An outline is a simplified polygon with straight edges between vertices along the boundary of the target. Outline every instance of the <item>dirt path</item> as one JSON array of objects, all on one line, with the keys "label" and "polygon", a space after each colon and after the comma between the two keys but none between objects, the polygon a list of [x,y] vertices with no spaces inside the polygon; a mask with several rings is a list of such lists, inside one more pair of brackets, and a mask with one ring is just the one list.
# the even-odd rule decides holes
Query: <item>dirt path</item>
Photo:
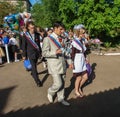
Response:
[{"label": "dirt path", "polygon": [[36,86],[29,72],[25,71],[23,67],[23,63],[22,62],[6,64],[4,66],[0,66],[0,110],[1,116],[10,117],[81,117],[116,117],[120,117],[120,113],[119,109],[120,105],[120,68],[119,70],[120,62],[120,56],[100,56],[92,54],[90,56],[90,62],[93,68],[93,71],[92,76],[94,76],[94,79],[89,82],[84,88],[85,97],[81,99],[81,98],[77,99],[74,95],[74,80],[72,77],[72,70],[68,69],[67,73],[66,84],[66,93],[65,93],[67,100],[71,103],[71,107],[64,107],[57,103],[57,99],[56,99],[54,104],[49,104],[49,103],[46,96],[48,87],[52,84],[52,80],[51,76],[47,74],[47,70],[43,68],[42,64],[38,65],[39,78],[41,79],[43,83],[43,87],[40,88]]}]

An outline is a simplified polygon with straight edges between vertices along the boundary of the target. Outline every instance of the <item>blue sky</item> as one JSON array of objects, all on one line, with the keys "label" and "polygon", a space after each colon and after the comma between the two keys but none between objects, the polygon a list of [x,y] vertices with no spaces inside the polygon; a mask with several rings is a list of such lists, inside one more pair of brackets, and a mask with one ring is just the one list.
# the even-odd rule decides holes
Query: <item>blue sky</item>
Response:
[{"label": "blue sky", "polygon": [[35,0],[28,0],[30,1],[32,5],[37,1]]}]

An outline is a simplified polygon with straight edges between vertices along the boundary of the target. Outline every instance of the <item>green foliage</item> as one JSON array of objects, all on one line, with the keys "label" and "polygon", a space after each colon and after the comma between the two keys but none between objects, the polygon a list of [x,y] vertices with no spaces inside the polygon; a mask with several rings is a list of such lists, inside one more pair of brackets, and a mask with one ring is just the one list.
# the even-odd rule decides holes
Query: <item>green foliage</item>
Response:
[{"label": "green foliage", "polygon": [[9,15],[11,12],[11,14],[18,13],[24,11],[25,8],[23,6],[23,2],[20,1],[22,0],[19,0],[17,5],[14,5],[7,2],[0,2],[0,25],[1,25],[5,22],[3,20],[5,16]]},{"label": "green foliage", "polygon": [[0,2],[0,22],[1,26],[4,22],[3,20],[6,15],[9,15],[9,13],[14,13],[15,11],[15,7],[12,5],[6,2]]},{"label": "green foliage", "polygon": [[61,0],[40,0],[39,2],[34,5],[31,12],[35,21],[35,22],[37,26],[46,27],[52,26],[53,22],[58,21],[56,20],[60,20],[59,11],[58,13],[59,8],[59,4]]},{"label": "green foliage", "polygon": [[[61,6],[60,10],[62,13],[61,17],[63,18],[63,22],[65,23],[67,27],[70,27],[71,25],[78,24],[84,24],[91,36],[96,37],[96,36],[102,38],[105,36],[108,36],[114,38],[120,34],[120,32],[118,31],[120,28],[120,1],[116,0],[114,0],[114,3],[110,4],[108,4],[109,2],[106,3],[105,0],[83,0],[81,3],[77,0],[78,2],[73,3],[73,0],[62,0],[60,6]],[[69,17],[68,13],[72,12],[70,11],[71,9],[73,13],[72,13],[73,19]],[[77,7],[77,11],[73,10],[74,9],[70,6],[76,7],[75,6]],[[68,5],[63,5],[66,4]],[[69,20],[70,22],[67,21]]]},{"label": "green foliage", "polygon": [[78,3],[75,3],[74,0],[61,0],[59,8],[60,16],[63,22],[66,26],[68,28],[73,27],[75,25],[74,20],[78,19],[77,18],[77,13],[76,15],[77,10],[78,6],[77,8]]},{"label": "green foliage", "polygon": [[18,2],[16,6],[16,13],[23,12],[25,10],[24,3],[22,0],[18,0]]},{"label": "green foliage", "polygon": [[112,43],[110,42],[105,42],[104,45],[106,48],[110,48]]},{"label": "green foliage", "polygon": [[[77,24],[81,24],[85,25],[86,28],[91,37],[96,37],[100,38],[101,41],[108,42],[112,42],[112,44],[115,44],[115,42],[119,42],[120,30],[120,0],[37,0],[38,2],[33,6],[31,11],[32,15],[33,18],[37,26],[39,26],[43,27],[43,28],[52,26],[52,24],[56,21],[62,21],[65,25],[68,30],[70,28]],[[7,10],[2,10],[0,13],[0,17],[2,17],[9,13],[13,13],[15,10],[12,9],[16,9],[16,12],[17,11],[21,11],[21,8],[18,6],[22,5],[20,1],[19,0],[19,5],[16,7],[18,8],[17,10],[14,5],[14,7],[9,6],[8,2],[7,5],[4,5],[5,8],[1,7],[4,6],[0,4],[0,9],[9,9]]]},{"label": "green foliage", "polygon": [[120,32],[117,31],[120,29],[120,1],[116,0],[114,0],[114,2],[106,0],[54,0],[42,0],[41,3],[37,4],[33,6],[32,12],[34,15],[35,21],[37,21],[37,24],[45,27],[53,25],[51,24],[57,20],[62,20],[62,22],[66,25],[67,29],[71,28],[72,27],[76,24],[84,24],[91,36],[96,36],[101,38],[102,37],[101,34],[105,34],[103,36],[107,35],[113,38],[119,35],[120,33]]},{"label": "green foliage", "polygon": [[85,1],[83,5],[82,3],[79,8],[79,12],[81,16],[78,20],[81,21],[79,22],[85,24],[86,27],[91,35],[96,36],[100,36],[101,33],[104,32],[107,34],[105,35],[113,36],[113,37],[117,35],[115,33],[111,33],[111,31],[116,29],[118,27],[119,29],[118,24],[119,18],[118,18],[120,14],[118,8],[118,7],[114,6],[116,7],[110,6],[111,5],[105,3],[104,0],[99,0],[99,1],[96,5],[95,2],[92,0],[83,0]]}]

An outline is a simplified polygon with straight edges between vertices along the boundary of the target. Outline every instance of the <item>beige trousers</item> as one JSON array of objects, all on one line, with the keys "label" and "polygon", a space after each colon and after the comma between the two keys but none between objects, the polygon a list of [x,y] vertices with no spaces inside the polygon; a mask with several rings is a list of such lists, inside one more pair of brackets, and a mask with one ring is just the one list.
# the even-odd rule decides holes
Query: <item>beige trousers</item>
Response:
[{"label": "beige trousers", "polygon": [[51,87],[48,89],[48,93],[53,96],[57,93],[58,102],[62,101],[64,98],[64,93],[65,79],[66,75],[64,74],[52,74],[53,79],[53,83]]}]

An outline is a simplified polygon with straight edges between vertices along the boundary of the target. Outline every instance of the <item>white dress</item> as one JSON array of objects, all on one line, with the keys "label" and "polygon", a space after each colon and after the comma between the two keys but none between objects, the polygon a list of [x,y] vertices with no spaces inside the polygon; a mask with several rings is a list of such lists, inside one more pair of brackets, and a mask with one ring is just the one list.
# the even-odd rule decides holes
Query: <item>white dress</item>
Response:
[{"label": "white dress", "polygon": [[[74,61],[73,62],[74,66],[73,73],[80,73],[86,70],[87,68],[86,67],[86,63],[85,59],[84,52],[86,49],[85,45],[84,45],[78,40],[81,44],[80,46],[78,43],[77,44],[75,40],[73,40],[72,44],[73,48],[77,48],[75,49],[82,51],[78,53],[74,53],[75,57],[74,55]],[[82,44],[82,48],[81,46]]]}]

